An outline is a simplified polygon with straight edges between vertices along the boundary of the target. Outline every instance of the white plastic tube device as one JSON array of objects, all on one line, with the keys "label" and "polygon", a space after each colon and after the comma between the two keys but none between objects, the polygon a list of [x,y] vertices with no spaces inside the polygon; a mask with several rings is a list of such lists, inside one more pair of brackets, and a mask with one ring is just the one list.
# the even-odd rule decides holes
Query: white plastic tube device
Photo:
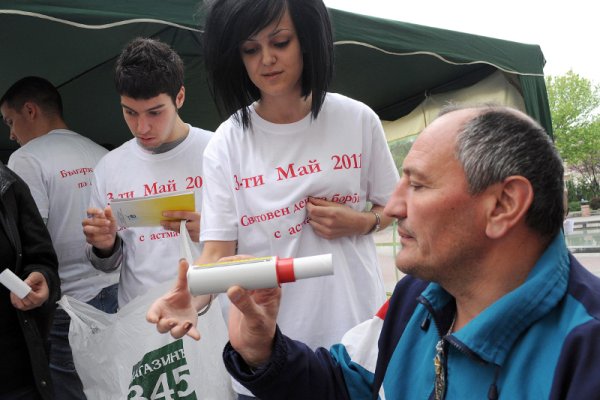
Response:
[{"label": "white plastic tube device", "polygon": [[187,273],[188,285],[192,295],[199,295],[226,292],[229,287],[237,285],[249,290],[253,289],[272,288],[279,286],[283,283],[292,282],[301,279],[329,275],[333,275],[332,254],[324,254],[315,256],[292,258],[266,257],[190,266]]},{"label": "white plastic tube device", "polygon": [[0,274],[0,283],[6,287],[10,291],[14,293],[18,298],[22,299],[27,296],[32,289],[22,280],[15,274],[7,268]]}]

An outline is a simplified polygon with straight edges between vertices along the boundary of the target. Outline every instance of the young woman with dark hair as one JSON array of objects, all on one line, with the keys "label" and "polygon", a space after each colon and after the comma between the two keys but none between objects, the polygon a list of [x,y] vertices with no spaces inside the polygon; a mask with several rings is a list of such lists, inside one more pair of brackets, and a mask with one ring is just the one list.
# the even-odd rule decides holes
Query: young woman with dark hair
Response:
[{"label": "young woman with dark hair", "polygon": [[[380,213],[399,179],[378,116],[365,105],[342,95],[327,92],[333,73],[334,52],[331,25],[326,7],[321,0],[217,0],[210,4],[204,29],[204,54],[212,91],[221,113],[232,116],[219,127],[204,153],[204,190],[201,232],[204,249],[196,264],[210,263],[235,254],[252,254],[258,256],[300,257],[328,253],[333,254],[334,276],[306,280],[285,286],[278,323],[280,328],[312,346],[328,346],[339,341],[347,329],[373,316],[386,298],[372,233],[388,225],[391,220]],[[147,318],[157,324],[159,331],[199,337],[195,326],[196,318],[185,290],[178,290],[156,301]]]}]

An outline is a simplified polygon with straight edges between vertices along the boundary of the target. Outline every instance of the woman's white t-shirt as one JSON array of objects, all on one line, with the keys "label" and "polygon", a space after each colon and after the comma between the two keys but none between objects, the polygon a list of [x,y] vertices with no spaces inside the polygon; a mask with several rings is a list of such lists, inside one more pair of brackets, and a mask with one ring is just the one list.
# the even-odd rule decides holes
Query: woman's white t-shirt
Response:
[{"label": "woman's white t-shirt", "polygon": [[284,285],[278,323],[283,333],[306,343],[313,348],[337,343],[348,329],[373,316],[386,299],[382,275],[378,264],[372,235],[359,235],[328,240],[316,235],[307,221],[306,203],[309,196],[340,202],[362,212],[368,201],[380,205],[385,205],[398,179],[398,173],[390,153],[380,121],[375,113],[364,104],[338,94],[328,94],[317,119],[313,120],[310,114],[298,122],[289,124],[272,124],[251,111],[251,129],[244,130],[231,118],[220,126],[209,143],[204,154],[204,177],[201,241],[238,241],[238,253],[259,256],[299,257],[329,253],[333,255],[334,275],[303,280]]}]

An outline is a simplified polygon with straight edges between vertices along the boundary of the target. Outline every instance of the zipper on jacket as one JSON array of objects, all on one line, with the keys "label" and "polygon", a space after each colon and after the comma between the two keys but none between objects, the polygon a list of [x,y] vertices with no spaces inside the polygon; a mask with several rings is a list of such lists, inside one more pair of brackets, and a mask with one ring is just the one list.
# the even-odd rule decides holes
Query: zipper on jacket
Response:
[{"label": "zipper on jacket", "polygon": [[[436,318],[436,314],[435,311],[427,299],[421,296],[417,299],[427,310],[429,314],[425,321],[421,324],[421,329],[425,330],[423,326],[427,320],[427,327],[428,329],[430,317],[433,319],[439,339],[436,344],[435,355],[433,361],[435,376],[433,395],[434,400],[445,400],[447,381],[447,363],[445,338],[446,336],[442,334],[439,318]],[[453,321],[450,326],[453,327]]]},{"label": "zipper on jacket", "polygon": [[494,365],[495,368],[494,379],[489,388],[488,393],[488,400],[494,400],[498,399],[499,393],[497,386],[497,382],[499,375],[500,366],[494,364],[486,361],[461,342],[454,338],[451,331],[454,324],[454,318],[451,324],[450,328],[446,334],[442,334],[442,330],[440,326],[439,318],[436,318],[437,314],[428,300],[421,296],[417,299],[427,310],[429,314],[427,318],[432,318],[438,334],[439,339],[436,345],[436,355],[434,359],[435,376],[436,376],[433,395],[435,400],[445,400],[447,384],[447,355],[449,350],[447,344],[453,347],[459,352],[480,364],[485,365]]}]

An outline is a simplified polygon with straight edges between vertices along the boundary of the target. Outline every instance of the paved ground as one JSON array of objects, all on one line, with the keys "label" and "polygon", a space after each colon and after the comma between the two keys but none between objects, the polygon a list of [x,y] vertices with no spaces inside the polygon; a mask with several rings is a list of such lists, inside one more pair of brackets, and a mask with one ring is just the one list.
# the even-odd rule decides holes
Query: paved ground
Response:
[{"label": "paved ground", "polygon": [[576,253],[574,254],[578,261],[593,273],[598,276],[600,276],[600,253]]},{"label": "paved ground", "polygon": [[[572,244],[572,250],[576,258],[586,267],[597,276],[600,276],[600,229],[595,224],[596,228],[588,229],[586,230],[576,229],[573,233],[566,236],[567,242],[570,246]],[[600,222],[600,215],[592,215],[594,216],[580,217],[573,217],[576,227],[582,223]]]}]

